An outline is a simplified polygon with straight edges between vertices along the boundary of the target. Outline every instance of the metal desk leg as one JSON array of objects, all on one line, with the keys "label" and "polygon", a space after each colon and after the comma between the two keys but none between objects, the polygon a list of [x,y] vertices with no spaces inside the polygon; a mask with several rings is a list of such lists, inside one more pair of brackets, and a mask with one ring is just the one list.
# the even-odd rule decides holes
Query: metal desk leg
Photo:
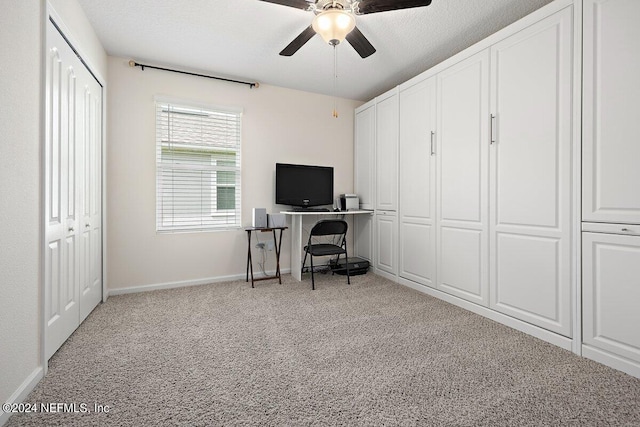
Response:
[{"label": "metal desk leg", "polygon": [[251,274],[251,278],[252,288],[254,288],[254,281],[252,265],[251,246],[251,231],[247,231],[248,243],[248,250],[247,263],[246,282],[248,282],[249,272],[250,270]]}]

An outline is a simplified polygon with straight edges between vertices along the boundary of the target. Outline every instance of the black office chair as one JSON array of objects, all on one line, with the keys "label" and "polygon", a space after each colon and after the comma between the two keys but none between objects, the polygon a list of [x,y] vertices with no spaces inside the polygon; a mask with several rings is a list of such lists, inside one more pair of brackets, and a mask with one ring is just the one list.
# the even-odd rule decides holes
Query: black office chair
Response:
[{"label": "black office chair", "polygon": [[[314,256],[338,255],[336,262],[336,266],[342,253],[345,255],[345,261],[348,285],[350,283],[348,257],[347,251],[346,236],[348,225],[346,221],[339,219],[329,219],[318,221],[311,230],[309,237],[308,245],[304,247],[305,254],[302,266],[304,269],[308,253],[310,255],[311,265],[312,285],[312,289],[315,290],[313,259]],[[339,244],[331,243],[313,243],[313,239],[318,242],[320,236],[336,236],[333,241]]]}]

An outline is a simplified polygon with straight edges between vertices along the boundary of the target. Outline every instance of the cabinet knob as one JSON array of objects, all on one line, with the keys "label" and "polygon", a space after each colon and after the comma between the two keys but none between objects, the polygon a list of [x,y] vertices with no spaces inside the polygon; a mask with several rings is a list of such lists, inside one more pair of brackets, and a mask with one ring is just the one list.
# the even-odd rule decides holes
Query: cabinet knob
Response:
[{"label": "cabinet knob", "polygon": [[74,227],[69,227],[68,230],[69,232],[73,232],[74,231]]},{"label": "cabinet knob", "polygon": [[627,228],[622,228],[623,233],[624,232],[628,232],[630,230]]}]

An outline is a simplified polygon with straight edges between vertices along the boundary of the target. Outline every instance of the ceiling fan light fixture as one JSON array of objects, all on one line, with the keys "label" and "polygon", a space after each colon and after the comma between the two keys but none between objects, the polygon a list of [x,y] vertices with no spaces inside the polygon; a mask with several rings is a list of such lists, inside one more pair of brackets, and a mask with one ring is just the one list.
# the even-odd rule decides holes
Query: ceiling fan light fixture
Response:
[{"label": "ceiling fan light fixture", "polygon": [[315,16],[311,27],[329,44],[334,46],[342,42],[349,33],[354,29],[356,24],[354,15],[346,11],[338,9],[328,9]]}]

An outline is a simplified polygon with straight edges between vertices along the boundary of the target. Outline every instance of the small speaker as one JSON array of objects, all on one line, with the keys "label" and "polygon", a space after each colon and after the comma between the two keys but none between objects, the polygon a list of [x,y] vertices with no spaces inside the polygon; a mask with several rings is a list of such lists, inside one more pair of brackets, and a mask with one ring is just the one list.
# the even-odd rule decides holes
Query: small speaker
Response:
[{"label": "small speaker", "polygon": [[266,209],[264,208],[253,208],[252,222],[252,226],[258,228],[266,228],[267,226],[267,216]]},{"label": "small speaker", "polygon": [[273,214],[268,214],[268,227],[272,228],[277,227],[285,227],[286,225],[286,219],[284,214],[278,213],[271,213]]}]

